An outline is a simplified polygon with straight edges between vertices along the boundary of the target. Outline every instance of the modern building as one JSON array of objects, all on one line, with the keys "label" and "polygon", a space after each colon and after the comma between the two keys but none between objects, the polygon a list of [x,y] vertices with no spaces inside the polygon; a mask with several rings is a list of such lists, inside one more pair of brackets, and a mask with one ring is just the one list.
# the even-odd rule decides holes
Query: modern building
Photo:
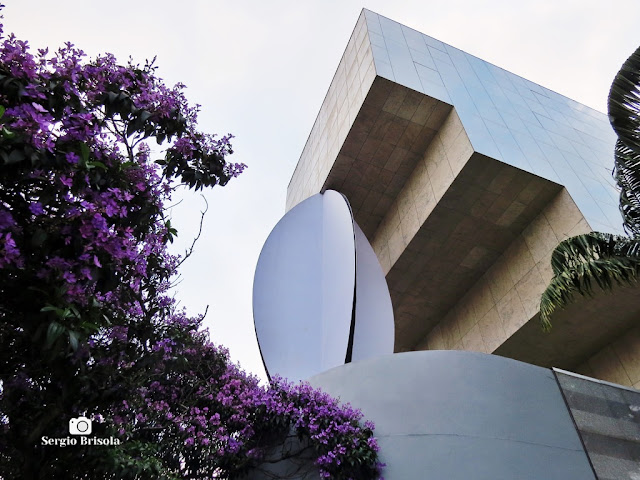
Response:
[{"label": "modern building", "polygon": [[371,244],[386,277],[395,319],[395,353],[414,352],[383,356],[338,367],[310,378],[312,383],[353,404],[378,424],[382,458],[388,463],[386,478],[483,479],[640,479],[640,393],[632,389],[640,387],[640,288],[617,288],[611,293],[597,292],[554,314],[552,333],[543,333],[539,320],[540,296],[552,278],[551,251],[565,238],[590,231],[622,233],[617,191],[611,176],[614,136],[606,115],[366,9],[362,11],[287,189],[287,211],[317,193],[334,190],[347,197],[355,220]]},{"label": "modern building", "polygon": [[454,349],[497,354],[541,366],[565,369],[628,386],[640,387],[640,326],[636,327],[640,306],[639,289],[617,289],[615,293],[580,299],[553,318],[553,331],[546,335],[539,326],[539,297],[551,279],[550,253],[564,238],[591,231],[622,233],[617,191],[611,175],[615,137],[606,115],[380,15],[364,10],[357,22],[288,187],[287,210],[312,195],[332,188],[348,197],[355,218],[372,245],[386,275],[395,314],[395,351]]}]

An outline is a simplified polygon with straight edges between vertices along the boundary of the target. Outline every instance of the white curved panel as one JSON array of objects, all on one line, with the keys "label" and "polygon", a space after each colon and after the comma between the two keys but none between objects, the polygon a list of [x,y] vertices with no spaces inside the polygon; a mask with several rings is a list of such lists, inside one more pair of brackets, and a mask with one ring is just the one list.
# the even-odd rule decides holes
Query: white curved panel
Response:
[{"label": "white curved panel", "polygon": [[351,212],[343,196],[335,191],[328,191],[323,194],[317,194],[302,202],[286,214],[274,228],[266,241],[259,258],[254,279],[253,298],[254,321],[258,340],[265,367],[270,375],[278,374],[293,381],[305,378],[345,363],[352,313],[355,276],[355,243]]},{"label": "white curved panel", "polygon": [[393,310],[389,292],[385,277],[376,255],[360,227],[354,222],[356,245],[356,299],[355,322],[352,352],[352,360],[354,361],[392,353],[394,349],[394,321]]},{"label": "white curved panel", "polygon": [[356,251],[353,219],[351,209],[345,197],[341,194],[328,189],[323,195],[323,222],[322,243],[323,247],[322,264],[322,288],[321,293],[323,297],[322,306],[323,329],[322,336],[322,371],[326,370],[345,363],[349,340],[349,333],[353,316],[353,312],[356,276]]}]

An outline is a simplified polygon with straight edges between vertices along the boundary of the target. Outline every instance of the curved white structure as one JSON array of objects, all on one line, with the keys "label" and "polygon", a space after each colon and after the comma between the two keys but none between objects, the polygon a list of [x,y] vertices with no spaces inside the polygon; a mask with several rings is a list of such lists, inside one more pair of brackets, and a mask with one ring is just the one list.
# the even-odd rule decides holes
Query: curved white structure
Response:
[{"label": "curved white structure", "polygon": [[254,279],[253,300],[254,322],[264,364],[269,375],[278,374],[291,380],[304,379],[350,361],[393,352],[394,336],[393,313],[389,294],[381,267],[365,236],[354,222],[349,204],[343,195],[332,190],[313,196],[296,206],[279,221],[267,239],[259,258]]},{"label": "curved white structure", "polygon": [[363,232],[354,220],[356,259],[356,287],[355,320],[352,354],[351,360],[355,361],[376,356],[382,353],[393,353],[394,345],[394,320],[392,304],[384,274],[376,255]]},{"label": "curved white structure", "polygon": [[[577,395],[592,411],[607,396],[617,397],[614,386],[603,395],[585,395],[586,391],[598,390],[597,383],[579,388],[558,384],[554,371],[497,356],[465,351],[421,351],[387,355],[341,366],[310,378],[311,385],[361,409],[365,418],[375,423],[375,434],[380,446],[380,460],[386,464],[383,473],[384,478],[392,480],[422,479],[451,480],[588,480],[634,477],[618,475],[595,475],[570,411],[565,403],[565,395]],[[312,459],[289,459],[265,463],[250,474],[248,479],[289,478],[297,480],[318,479],[318,473]],[[610,429],[629,419],[609,419],[601,414],[594,416],[591,411],[592,425],[585,433],[593,432],[593,427],[606,426]],[[599,443],[594,447],[595,458],[602,458],[603,449],[621,442],[618,437],[609,444]],[[612,406],[622,412],[630,407],[617,401]],[[583,412],[580,418],[588,419],[589,412]],[[608,472],[626,472],[616,467]],[[296,446],[286,445],[287,452]]]}]

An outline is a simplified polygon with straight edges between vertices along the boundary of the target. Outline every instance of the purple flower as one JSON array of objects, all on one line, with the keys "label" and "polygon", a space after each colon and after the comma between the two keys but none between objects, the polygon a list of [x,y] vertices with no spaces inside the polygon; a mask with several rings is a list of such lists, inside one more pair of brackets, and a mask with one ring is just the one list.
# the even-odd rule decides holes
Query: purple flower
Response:
[{"label": "purple flower", "polygon": [[65,156],[66,160],[69,164],[75,165],[79,162],[80,158],[76,153],[72,152],[67,152]]},{"label": "purple flower", "polygon": [[[194,178],[209,179],[198,187],[224,183],[244,172],[245,164],[226,162],[232,151],[230,134],[221,138],[196,131],[199,106],[189,106],[181,84],[169,88],[156,76],[154,66],[119,65],[109,53],[85,63],[83,52],[68,43],[52,55],[44,50],[34,57],[26,44],[12,36],[0,40],[0,61],[4,75],[20,84],[20,92],[3,91],[4,127],[16,134],[13,140],[35,155],[12,166],[5,188],[11,190],[0,205],[0,270],[6,270],[4,285],[8,290],[32,286],[45,290],[27,309],[30,316],[51,299],[61,311],[80,312],[81,320],[70,318],[62,322],[74,328],[85,328],[90,337],[70,356],[63,345],[54,361],[68,365],[67,373],[87,371],[86,378],[99,379],[107,394],[99,412],[89,412],[97,422],[105,414],[108,427],[136,441],[167,442],[157,465],[180,465],[180,451],[187,447],[215,468],[220,456],[231,467],[263,458],[265,446],[260,440],[290,429],[313,445],[323,477],[363,477],[348,465],[366,465],[375,477],[377,444],[368,425],[361,425],[361,413],[304,384],[293,385],[277,379],[266,388],[231,362],[227,350],[212,344],[202,327],[203,316],[191,317],[179,309],[169,291],[180,260],[167,251],[168,239],[164,207],[178,182]],[[15,380],[28,393],[19,398],[36,409],[51,402],[59,388],[58,370],[41,372]],[[150,140],[166,141],[155,133],[173,130],[173,143],[167,145],[164,165],[153,163],[147,143],[135,140],[147,134]],[[41,319],[7,330],[17,345],[31,340],[52,313],[43,310]],[[31,248],[33,231],[46,226],[47,238],[43,248]],[[77,405],[83,409],[82,391],[92,395],[95,385],[81,378]],[[126,140],[119,133],[133,117],[141,119]],[[116,93],[118,105],[115,114],[110,108],[113,97]],[[6,313],[23,319],[25,311]],[[21,253],[22,245],[29,246],[27,259]]]},{"label": "purple flower", "polygon": [[39,202],[33,202],[29,204],[29,209],[32,214],[37,216],[41,215],[45,212],[44,211],[42,204]]},{"label": "purple flower", "polygon": [[16,245],[11,233],[7,233],[3,235],[0,234],[0,268],[8,266],[12,264],[18,267],[22,267],[24,260],[21,256],[20,252]]},{"label": "purple flower", "polygon": [[77,280],[75,275],[73,273],[69,272],[64,272],[63,274],[63,278],[67,283],[71,284],[75,284]]},{"label": "purple flower", "polygon": [[0,209],[0,231],[6,230],[11,227],[15,225],[15,221],[13,217],[10,212],[6,210]]},{"label": "purple flower", "polygon": [[[115,326],[111,328],[109,335],[110,338],[123,342],[126,342],[128,337],[128,327],[122,326]],[[128,405],[126,401],[123,401],[123,405],[128,409]]]},{"label": "purple flower", "polygon": [[68,187],[72,187],[73,181],[73,179],[64,175],[62,175],[59,177],[60,183]]}]

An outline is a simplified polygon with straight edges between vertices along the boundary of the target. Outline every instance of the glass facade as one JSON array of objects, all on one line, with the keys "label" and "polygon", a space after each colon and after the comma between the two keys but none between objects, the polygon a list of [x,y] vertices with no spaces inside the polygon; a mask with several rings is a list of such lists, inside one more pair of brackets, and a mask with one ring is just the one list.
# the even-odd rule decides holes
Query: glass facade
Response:
[{"label": "glass facade", "polygon": [[454,106],[463,124],[475,151],[565,186],[593,230],[622,234],[621,216],[618,211],[618,193],[611,175],[613,163],[613,147],[616,137],[610,126],[606,115],[419,32],[365,9],[366,22],[377,75],[388,79]]}]

